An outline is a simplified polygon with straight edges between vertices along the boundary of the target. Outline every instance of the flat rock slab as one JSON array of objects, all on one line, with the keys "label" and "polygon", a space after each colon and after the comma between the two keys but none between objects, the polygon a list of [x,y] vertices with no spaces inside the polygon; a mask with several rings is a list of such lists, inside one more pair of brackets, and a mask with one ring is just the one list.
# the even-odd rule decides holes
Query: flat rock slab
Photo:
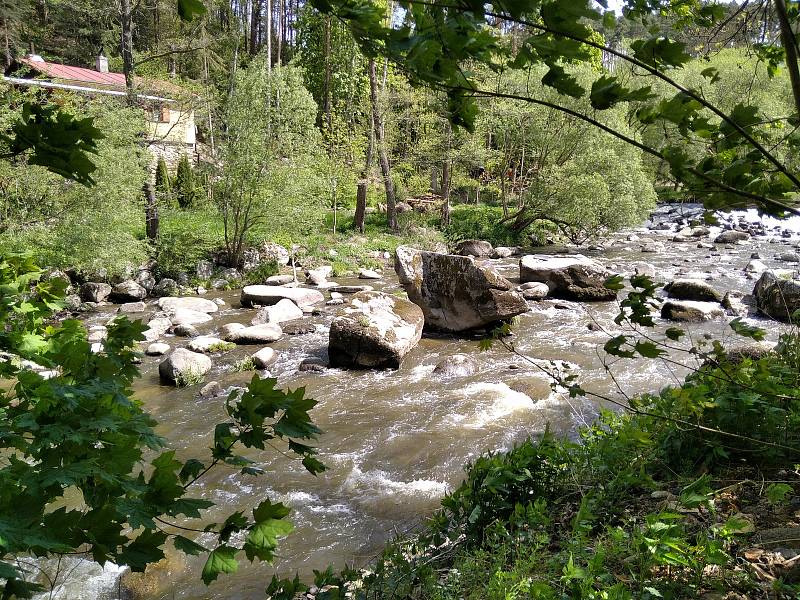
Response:
[{"label": "flat rock slab", "polygon": [[173,325],[173,326],[202,324],[203,323],[209,322],[213,319],[208,313],[187,309],[178,309],[170,315],[170,319]]},{"label": "flat rock slab", "polygon": [[168,313],[174,313],[180,310],[189,310],[206,313],[213,313],[218,311],[218,306],[214,301],[203,298],[191,297],[161,297],[158,302],[159,307],[164,311]]},{"label": "flat rock slab", "polygon": [[283,299],[287,299],[292,301],[301,308],[307,306],[311,306],[324,302],[325,298],[323,294],[317,290],[298,287],[289,287],[262,285],[245,286],[241,294],[241,303],[243,306],[264,305],[272,305],[276,304]]},{"label": "flat rock slab", "polygon": [[551,297],[577,301],[606,301],[616,299],[617,292],[604,287],[605,280],[613,274],[599,263],[582,255],[560,256],[538,255],[528,255],[520,258],[520,279],[522,283],[533,282],[545,283],[549,289]]},{"label": "flat rock slab", "polygon": [[236,346],[235,345],[213,336],[200,336],[191,340],[188,345],[188,348],[194,352],[206,353],[219,352],[231,349]]},{"label": "flat rock slab", "polygon": [[668,300],[662,304],[661,313],[662,318],[674,321],[687,322],[698,322],[709,321],[724,316],[725,312],[723,308],[719,303],[683,300]]},{"label": "flat rock slab", "polygon": [[275,342],[280,339],[283,335],[282,329],[278,324],[271,323],[249,326],[245,326],[241,324],[229,324],[222,328],[223,337],[226,341],[241,344],[258,344]]},{"label": "flat rock slab", "polygon": [[396,249],[395,267],[399,280],[410,300],[419,306],[424,314],[426,327],[451,332],[462,332],[506,320],[528,311],[528,306],[521,294],[513,290],[512,284],[489,265],[478,264],[473,257],[453,255],[422,251],[406,246],[401,246]]},{"label": "flat rock slab", "polygon": [[372,291],[374,288],[368,285],[335,285],[328,288],[331,293],[348,294],[354,294],[365,291]]},{"label": "flat rock slab", "polygon": [[331,366],[349,368],[398,368],[404,357],[420,340],[424,324],[424,314],[418,306],[408,300],[382,292],[367,291],[356,294],[352,299],[351,305],[339,311],[330,328],[328,353]]}]

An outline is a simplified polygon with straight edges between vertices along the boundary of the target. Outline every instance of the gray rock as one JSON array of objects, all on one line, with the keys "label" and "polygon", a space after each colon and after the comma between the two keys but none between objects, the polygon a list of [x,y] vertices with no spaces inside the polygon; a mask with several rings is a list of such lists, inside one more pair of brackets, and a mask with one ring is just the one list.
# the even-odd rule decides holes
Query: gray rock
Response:
[{"label": "gray rock", "polygon": [[149,292],[155,287],[156,283],[155,279],[152,274],[149,270],[141,270],[137,275],[135,281],[145,289]]},{"label": "gray rock", "polygon": [[294,282],[294,277],[291,275],[273,275],[268,277],[266,281],[267,285],[283,285]]},{"label": "gray rock", "polygon": [[400,214],[413,211],[413,207],[409,204],[405,202],[398,202],[395,207],[397,213]]},{"label": "gray rock", "polygon": [[112,291],[112,286],[106,283],[88,282],[82,285],[80,289],[80,296],[84,301],[98,303],[107,300]]},{"label": "gray rock", "polygon": [[170,346],[165,343],[152,343],[148,345],[144,353],[149,356],[161,356],[166,354],[170,350]]},{"label": "gray rock", "polygon": [[696,227],[691,230],[690,235],[696,238],[708,236],[710,233],[710,229],[700,226],[702,227]]},{"label": "gray rock", "polygon": [[457,354],[448,357],[439,362],[435,367],[433,371],[433,375],[442,378],[466,377],[474,374],[477,370],[477,366],[475,362],[471,357],[461,354]]},{"label": "gray rock", "polygon": [[[283,334],[281,327],[277,324],[273,323],[266,323],[257,325],[236,327],[236,328],[227,326],[222,329],[224,340],[239,344],[258,344],[275,342],[281,338]],[[238,324],[228,324],[232,326]]]},{"label": "gray rock", "polygon": [[640,249],[641,253],[662,253],[666,251],[665,245],[661,242],[655,241],[657,242],[649,242],[642,245]]},{"label": "gray rock", "polygon": [[520,281],[525,282],[535,281],[547,284],[551,297],[580,301],[593,301],[612,300],[616,298],[616,291],[605,288],[604,283],[607,278],[611,276],[611,272],[598,263],[582,255],[565,256],[527,255],[520,260]]},{"label": "gray rock", "polygon": [[358,278],[361,279],[375,280],[382,279],[382,275],[374,270],[366,269],[360,269],[359,271]]},{"label": "gray rock", "polygon": [[88,331],[87,340],[89,343],[98,342],[106,339],[108,332],[107,327],[99,325],[95,325],[90,327]]},{"label": "gray rock", "polygon": [[159,366],[159,373],[162,379],[178,384],[189,382],[195,378],[202,377],[211,370],[212,366],[211,359],[207,356],[182,348],[174,350]]},{"label": "gray rock", "polygon": [[311,333],[313,333],[316,329],[315,325],[308,321],[293,321],[280,324],[285,335],[301,335]]},{"label": "gray rock", "polygon": [[263,305],[272,305],[277,304],[280,300],[285,298],[291,300],[301,308],[324,302],[325,299],[322,293],[317,290],[305,288],[262,285],[254,285],[252,286],[247,286],[242,290],[241,297],[241,302],[243,306]]},{"label": "gray rock", "polygon": [[755,285],[753,292],[758,310],[763,314],[773,319],[790,322],[792,314],[800,308],[800,282],[790,279],[780,278],[774,271],[765,271]]},{"label": "gray rock", "polygon": [[126,280],[113,287],[111,293],[110,298],[118,302],[124,303],[129,302],[135,302],[143,299],[147,296],[147,292],[144,287],[132,280]]},{"label": "gray rock", "polygon": [[222,394],[222,388],[220,384],[216,381],[211,381],[202,387],[199,392],[199,396],[202,398],[210,398],[218,396]]},{"label": "gray rock", "polygon": [[224,351],[227,349],[232,349],[232,347],[226,348],[231,343],[213,336],[199,336],[191,340],[188,345],[188,348],[194,352],[207,353]]},{"label": "gray rock", "polygon": [[298,367],[298,371],[303,372],[315,372],[319,373],[327,371],[328,366],[325,362],[320,359],[316,358],[309,358],[303,360]]},{"label": "gray rock", "polygon": [[724,231],[717,236],[713,241],[718,244],[733,244],[740,241],[745,241],[750,239],[750,234],[742,231],[732,230]]},{"label": "gray rock", "polygon": [[547,297],[549,290],[547,284],[539,282],[528,282],[519,286],[519,290],[526,300],[539,300]]},{"label": "gray rock", "polygon": [[704,302],[684,300],[668,300],[663,303],[661,310],[661,317],[669,320],[685,322],[700,322],[712,320],[716,318],[724,316],[724,311],[720,304],[715,302]]},{"label": "gray rock", "polygon": [[193,337],[199,334],[198,330],[191,324],[182,324],[174,327],[173,332],[176,336],[181,337]]},{"label": "gray rock", "polygon": [[80,297],[76,294],[70,294],[64,297],[64,308],[69,311],[77,311],[80,309],[82,302]]},{"label": "gray rock", "polygon": [[492,254],[492,258],[497,259],[501,259],[508,258],[515,255],[517,251],[517,248],[503,247],[495,247]]},{"label": "gray rock", "polygon": [[633,265],[635,274],[649,277],[653,278],[657,275],[657,271],[654,265],[648,263],[640,262]]},{"label": "gray rock", "polygon": [[745,272],[752,273],[761,273],[767,270],[767,266],[761,260],[754,259],[747,264],[745,268]]},{"label": "gray rock", "polygon": [[266,369],[277,360],[277,354],[273,348],[265,347],[251,355],[252,358],[255,365],[258,369]]},{"label": "gray rock", "polygon": [[287,321],[295,320],[303,317],[303,312],[292,300],[284,299],[273,305],[260,308],[257,312],[255,317],[251,320],[251,324],[255,325],[267,323],[281,323]]},{"label": "gray rock", "polygon": [[205,280],[209,279],[213,276],[215,268],[214,264],[212,262],[205,260],[200,260],[196,265],[195,269],[195,273],[197,278]]},{"label": "gray rock", "polygon": [[118,312],[124,314],[140,313],[145,311],[147,307],[145,303],[141,301],[136,302],[130,302],[122,304],[118,307]]},{"label": "gray rock", "polygon": [[170,313],[170,317],[171,321],[174,326],[185,325],[195,325],[209,322],[213,319],[208,313],[187,309],[180,308]]},{"label": "gray rock", "polygon": [[336,285],[328,288],[331,293],[346,294],[353,294],[358,293],[364,291],[371,291],[375,288],[369,285]]},{"label": "gray rock", "polygon": [[456,246],[454,253],[462,256],[485,257],[491,257],[494,251],[492,244],[487,241],[471,239],[459,242]]},{"label": "gray rock", "polygon": [[328,351],[330,363],[333,367],[372,368],[398,368],[404,357],[420,340],[424,324],[423,311],[415,304],[402,298],[381,292],[367,291],[360,292],[353,297],[350,306],[339,311],[330,328]]},{"label": "gray rock", "polygon": [[163,278],[156,284],[150,292],[152,296],[157,298],[169,296],[173,296],[178,293],[179,287],[176,281],[170,278]]},{"label": "gray rock", "polygon": [[696,279],[676,279],[665,286],[664,290],[668,293],[669,297],[680,300],[686,300],[708,302],[720,302],[722,299],[722,294],[714,289],[713,287],[704,281]]},{"label": "gray rock", "polygon": [[307,282],[312,285],[319,287],[325,286],[329,283],[326,279],[332,274],[333,270],[331,266],[326,265],[306,272]]},{"label": "gray rock", "polygon": [[785,262],[796,263],[800,262],[800,254],[793,252],[788,252],[780,255],[779,260]]},{"label": "gray rock", "polygon": [[290,261],[290,255],[288,250],[279,244],[272,242],[266,242],[258,248],[259,255],[262,262],[273,262],[280,266],[286,266]]},{"label": "gray rock", "polygon": [[214,313],[218,311],[218,305],[211,300],[195,297],[161,297],[158,301],[158,305],[160,309],[169,314],[173,314],[180,310],[188,310],[205,313]]},{"label": "gray rock", "polygon": [[399,246],[396,252],[395,267],[400,283],[407,293],[410,300],[422,308],[425,318],[425,326],[445,331],[458,332],[485,326],[511,318],[530,310],[522,295],[512,289],[513,285],[490,266],[477,264],[473,258],[422,251],[406,246]]}]

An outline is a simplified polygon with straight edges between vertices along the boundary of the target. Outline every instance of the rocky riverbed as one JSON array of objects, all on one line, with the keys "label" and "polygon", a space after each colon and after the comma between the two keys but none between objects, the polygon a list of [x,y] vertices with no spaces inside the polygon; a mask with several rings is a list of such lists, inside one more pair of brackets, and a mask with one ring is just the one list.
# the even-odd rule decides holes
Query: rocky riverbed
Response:
[{"label": "rocky riverbed", "polygon": [[[313,271],[300,287],[215,291],[180,299],[150,299],[128,284],[139,299],[111,290],[124,304],[97,303],[84,317],[97,344],[101,342],[106,322],[121,312],[150,324],[137,394],[161,424],[159,431],[187,455],[205,456],[215,423],[223,418],[220,391],[249,381],[252,372],[238,372],[236,366],[251,358],[261,374],[271,373],[284,387],[304,387],[319,403],[312,416],[325,433],[319,441],[320,457],[330,470],[315,479],[279,455],[266,456],[267,475],[257,479],[221,471],[205,484],[221,515],[251,506],[267,496],[291,505],[297,531],[283,543],[276,569],[285,575],[298,570],[304,576],[331,563],[366,563],[388,537],[414,526],[460,478],[463,465],[480,452],[504,448],[549,426],[567,436],[596,416],[600,405],[553,391],[547,378],[531,364],[498,348],[480,353],[475,332],[421,331],[417,309],[385,300],[398,297],[418,282],[410,271],[401,271],[404,288],[389,261],[381,271],[335,280],[327,269]],[[619,308],[595,283],[607,273],[648,274],[661,284],[672,284],[657,326],[662,330],[680,318],[695,339],[707,336],[738,344],[727,323],[737,316],[767,329],[772,342],[788,326],[759,314],[752,291],[764,272],[775,272],[780,290],[761,294],[774,313],[793,286],[799,268],[797,222],[762,222],[753,213],[735,213],[718,225],[705,226],[698,207],[662,207],[644,227],[615,234],[591,249],[492,249],[477,243],[462,251],[478,255],[456,273],[473,273],[465,281],[454,280],[454,302],[437,304],[429,296],[445,292],[433,285],[409,291],[411,299],[422,303],[425,322],[451,314],[470,315],[462,321],[474,327],[479,317],[510,310],[516,315],[515,348],[536,361],[570,364],[584,386],[603,394],[616,394],[616,385],[603,369],[602,344],[619,330],[612,321]],[[199,562],[171,557],[151,573],[125,581],[143,592],[143,598],[262,598],[269,568],[248,566],[206,589],[199,581]],[[352,323],[388,331],[405,327],[380,369],[352,369],[359,359],[333,360],[328,351],[331,333],[348,314]],[[626,361],[615,366],[616,381],[630,394],[649,392],[679,380],[683,370],[659,361]],[[484,265],[501,277],[487,283],[472,271]],[[555,253],[563,272],[541,271]],[[484,284],[492,299],[469,293]],[[469,298],[484,303],[479,311],[462,304]],[[192,376],[180,380],[181,363]],[[372,294],[358,294],[367,285]]]}]

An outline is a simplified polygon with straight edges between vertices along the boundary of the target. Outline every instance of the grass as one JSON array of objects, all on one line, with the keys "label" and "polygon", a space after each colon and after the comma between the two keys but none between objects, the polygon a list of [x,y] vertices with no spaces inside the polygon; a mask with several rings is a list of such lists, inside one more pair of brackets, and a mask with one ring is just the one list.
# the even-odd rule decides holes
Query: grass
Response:
[{"label": "grass", "polygon": [[251,357],[247,357],[235,363],[232,367],[233,372],[244,372],[253,371],[257,370],[254,359]]},{"label": "grass", "polygon": [[185,372],[181,372],[176,375],[175,382],[178,387],[187,387],[203,383],[204,379],[204,375],[202,373],[192,370]]},{"label": "grass", "polygon": [[237,347],[235,343],[222,341],[212,345],[208,347],[208,353],[220,353],[227,352],[233,350]]}]

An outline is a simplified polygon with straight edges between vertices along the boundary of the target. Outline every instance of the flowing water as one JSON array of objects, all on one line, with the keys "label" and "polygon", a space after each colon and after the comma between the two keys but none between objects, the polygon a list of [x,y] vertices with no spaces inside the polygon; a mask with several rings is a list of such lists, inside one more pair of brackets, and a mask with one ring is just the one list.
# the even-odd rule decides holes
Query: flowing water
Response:
[{"label": "flowing water", "polygon": [[[299,465],[268,449],[262,456],[267,475],[255,478],[220,469],[204,480],[200,494],[216,502],[212,516],[223,518],[235,510],[248,510],[266,497],[290,505],[296,531],[282,543],[276,567],[243,564],[239,574],[223,577],[206,589],[199,579],[202,562],[173,555],[146,577],[147,599],[260,599],[271,574],[308,576],[331,563],[363,565],[380,550],[386,540],[417,525],[438,506],[439,499],[461,481],[464,464],[482,452],[506,448],[549,427],[568,436],[597,415],[599,403],[551,391],[549,379],[533,365],[499,347],[480,353],[476,339],[427,334],[396,371],[297,372],[300,361],[310,357],[325,358],[328,330],[336,307],[326,307],[325,315],[309,317],[316,327],[313,333],[285,337],[273,345],[280,358],[270,370],[284,388],[304,387],[319,402],[311,416],[324,433],[319,440],[320,457],[329,470],[314,478]],[[698,240],[687,243],[670,242],[673,233],[639,229],[610,237],[606,249],[588,253],[616,272],[629,274],[644,262],[654,266],[658,281],[667,281],[679,275],[702,273],[719,291],[752,292],[753,281],[743,271],[755,251],[769,267],[792,268],[775,257],[796,247],[797,237],[782,239],[779,229],[735,247],[697,248]],[[537,362],[562,361],[579,373],[582,386],[602,394],[617,394],[617,387],[603,368],[603,342],[620,331],[612,322],[619,309],[615,302],[584,304],[559,301],[530,302],[531,311],[519,317],[513,341],[519,351]],[[158,360],[147,358],[135,392],[160,423],[159,430],[185,457],[207,457],[214,424],[225,418],[220,400],[198,398],[198,386],[178,390],[158,382]],[[684,373],[659,361],[622,361],[613,366],[618,385],[630,394],[648,392],[678,381]],[[215,367],[205,380],[217,380],[224,386],[244,384],[253,374],[232,372],[231,366],[256,348],[243,346],[214,359]],[[211,333],[227,322],[248,322],[255,311],[238,307],[238,292],[208,293],[227,301],[212,323],[200,327],[202,333]],[[432,373],[437,362],[456,353],[472,356],[479,368],[470,376],[441,379]],[[694,339],[708,333],[721,340],[735,341],[726,320],[689,327]],[[342,283],[369,284],[392,293],[400,288],[389,266],[382,281],[335,280]],[[517,258],[491,262],[510,280],[518,281]],[[666,252],[641,253],[642,242],[664,240]],[[782,329],[781,325],[751,317],[749,321],[768,328],[773,341]],[[111,313],[93,316],[92,322],[104,322]],[[187,340],[167,337],[174,348]],[[80,598],[97,598],[99,594],[87,590]],[[626,239],[632,232],[641,237],[640,241]]]}]

